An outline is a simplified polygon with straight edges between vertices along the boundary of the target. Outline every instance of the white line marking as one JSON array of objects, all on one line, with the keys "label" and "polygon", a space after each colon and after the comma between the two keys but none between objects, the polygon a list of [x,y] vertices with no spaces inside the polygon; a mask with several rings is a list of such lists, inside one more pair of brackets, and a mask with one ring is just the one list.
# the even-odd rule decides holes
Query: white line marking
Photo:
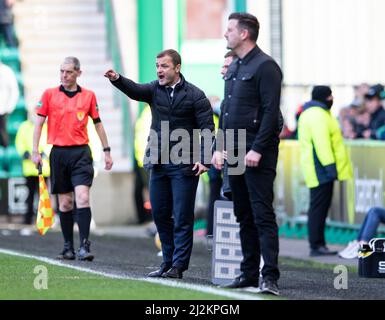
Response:
[{"label": "white line marking", "polygon": [[202,285],[191,284],[187,283],[160,279],[142,278],[138,277],[138,278],[127,276],[120,275],[98,271],[87,268],[66,264],[56,260],[45,257],[26,254],[11,250],[4,249],[0,249],[0,253],[15,256],[33,259],[53,265],[57,266],[64,267],[76,270],[106,277],[114,279],[133,280],[138,281],[143,281],[166,286],[185,289],[202,292],[204,293],[213,294],[229,298],[243,300],[266,300],[261,296],[246,294],[218,288]]}]

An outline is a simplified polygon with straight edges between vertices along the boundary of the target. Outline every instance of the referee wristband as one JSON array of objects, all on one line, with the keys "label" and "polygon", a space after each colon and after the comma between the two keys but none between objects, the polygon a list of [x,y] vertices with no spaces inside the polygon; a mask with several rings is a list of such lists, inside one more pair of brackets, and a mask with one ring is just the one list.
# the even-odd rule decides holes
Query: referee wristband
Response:
[{"label": "referee wristband", "polygon": [[104,149],[103,147],[103,152],[110,152],[111,150],[111,148],[109,147],[105,147]]}]

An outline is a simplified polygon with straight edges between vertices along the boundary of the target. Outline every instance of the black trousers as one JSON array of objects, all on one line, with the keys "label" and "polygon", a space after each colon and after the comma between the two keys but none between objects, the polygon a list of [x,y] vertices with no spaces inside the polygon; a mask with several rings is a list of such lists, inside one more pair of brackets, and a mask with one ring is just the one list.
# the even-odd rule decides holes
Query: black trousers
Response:
[{"label": "black trousers", "polygon": [[310,205],[308,213],[308,237],[311,249],[318,249],[318,248],[326,245],[324,234],[327,215],[331,204],[332,199],[334,182],[332,181],[310,189]]},{"label": "black trousers", "polygon": [[261,272],[264,279],[274,280],[278,280],[280,273],[278,267],[278,255],[279,251],[278,228],[276,221],[276,216],[273,207],[273,185],[276,174],[276,168],[278,153],[278,148],[276,150],[264,153],[258,168],[246,168],[245,174],[239,175],[229,175],[229,179],[231,188],[234,205],[234,212],[238,222],[240,223],[240,239],[242,248],[243,258],[241,265],[241,271],[247,279],[259,280],[259,273],[260,255],[262,254],[264,261],[264,266]]}]

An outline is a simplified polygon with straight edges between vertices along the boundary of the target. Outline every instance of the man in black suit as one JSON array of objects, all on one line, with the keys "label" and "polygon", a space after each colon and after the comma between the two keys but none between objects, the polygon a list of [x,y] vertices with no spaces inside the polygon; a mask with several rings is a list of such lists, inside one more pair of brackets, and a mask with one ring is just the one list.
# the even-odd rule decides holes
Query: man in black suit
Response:
[{"label": "man in black suit", "polygon": [[[275,213],[273,207],[273,184],[276,173],[276,167],[278,154],[279,134],[282,128],[283,122],[280,110],[280,101],[282,74],[280,69],[276,62],[259,48],[256,43],[259,32],[259,23],[256,17],[247,13],[234,13],[229,16],[228,26],[225,35],[228,49],[233,50],[237,57],[230,66],[224,78],[225,82],[225,92],[220,122],[220,128],[226,132],[234,130],[236,134],[232,147],[226,144],[227,158],[229,165],[229,178],[234,206],[234,212],[240,225],[240,237],[243,255],[243,260],[241,264],[241,274],[227,287],[232,288],[259,287],[259,276],[260,254],[262,253],[264,261],[264,266],[261,272],[263,280],[260,286],[262,292],[279,295],[277,281],[280,275],[278,267],[278,230]],[[246,153],[241,162],[246,166],[245,171],[236,173],[231,167],[232,160],[230,155],[239,154],[246,147]],[[213,156],[212,163],[217,169],[221,169],[223,165],[223,150],[216,150]],[[241,136],[242,129],[246,134],[245,141],[237,141]]]}]

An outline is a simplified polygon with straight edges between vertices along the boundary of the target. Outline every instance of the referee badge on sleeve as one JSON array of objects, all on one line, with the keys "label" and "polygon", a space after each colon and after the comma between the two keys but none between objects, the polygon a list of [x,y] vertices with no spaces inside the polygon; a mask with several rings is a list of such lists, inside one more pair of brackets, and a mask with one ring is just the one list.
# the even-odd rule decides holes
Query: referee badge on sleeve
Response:
[{"label": "referee badge on sleeve", "polygon": [[79,121],[82,121],[84,119],[85,113],[83,111],[79,111],[78,113],[77,111],[77,117]]}]

